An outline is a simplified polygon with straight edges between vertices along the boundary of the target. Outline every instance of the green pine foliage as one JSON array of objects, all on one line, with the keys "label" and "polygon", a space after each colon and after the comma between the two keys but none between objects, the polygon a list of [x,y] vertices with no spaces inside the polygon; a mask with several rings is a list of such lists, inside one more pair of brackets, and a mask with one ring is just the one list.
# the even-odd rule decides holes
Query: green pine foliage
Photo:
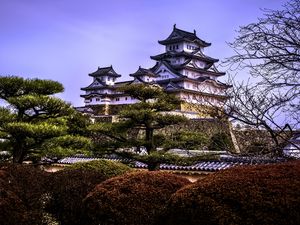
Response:
[{"label": "green pine foliage", "polygon": [[79,169],[89,170],[96,171],[102,174],[107,177],[112,177],[131,171],[132,169],[128,166],[122,163],[118,162],[111,161],[109,160],[102,159],[100,160],[94,160],[87,162],[81,162],[73,164],[66,168],[66,169],[70,170]]},{"label": "green pine foliage", "polygon": [[[93,125],[90,129],[94,132],[102,134],[117,142],[121,142],[125,146],[135,146],[138,144],[145,147],[148,153],[156,150],[154,134],[154,131],[162,128],[166,126],[180,123],[187,120],[183,116],[170,113],[170,111],[175,110],[180,103],[179,99],[172,95],[165,93],[161,87],[149,84],[132,84],[123,86],[119,90],[132,97],[139,100],[139,102],[131,105],[127,105],[120,111],[119,116],[120,121],[118,123],[108,124],[102,123]],[[143,138],[138,139],[135,137],[130,137],[127,135],[127,131],[134,128],[143,130],[144,134]]]},{"label": "green pine foliage", "polygon": [[173,148],[177,148],[191,150],[201,150],[208,145],[209,141],[208,136],[203,133],[199,132],[195,132],[184,131],[173,134],[164,144],[164,148],[169,149]]},{"label": "green pine foliage", "polygon": [[7,76],[5,77],[0,77],[0,100],[4,101],[5,106],[0,107],[0,137],[2,142],[0,151],[10,151],[14,163],[21,163],[26,159],[37,159],[43,156],[53,155],[60,156],[77,153],[79,152],[84,153],[90,147],[90,142],[88,138],[80,137],[82,133],[74,128],[82,126],[76,122],[76,112],[69,104],[58,98],[53,95],[63,91],[63,86],[58,82],[49,80],[33,79],[26,79],[14,76]]},{"label": "green pine foliage", "polygon": [[212,136],[208,147],[210,150],[221,151],[225,151],[223,150],[229,151],[227,150],[233,149],[233,144],[231,139],[226,133],[222,132],[218,133],[217,133]]}]

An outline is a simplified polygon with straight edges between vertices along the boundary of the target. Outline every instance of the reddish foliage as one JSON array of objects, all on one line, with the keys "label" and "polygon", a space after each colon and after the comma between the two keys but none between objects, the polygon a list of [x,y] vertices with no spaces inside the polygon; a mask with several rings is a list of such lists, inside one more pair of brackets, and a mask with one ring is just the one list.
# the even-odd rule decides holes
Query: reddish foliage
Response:
[{"label": "reddish foliage", "polygon": [[15,193],[18,195],[25,205],[27,207],[31,209],[39,209],[43,207],[43,201],[41,201],[42,197],[47,192],[48,178],[48,173],[42,170],[31,165],[4,164],[0,166],[0,168],[6,172],[12,178],[10,184],[13,188]]},{"label": "reddish foliage", "polygon": [[205,224],[207,225],[220,224],[251,225],[249,224],[269,225],[274,224],[279,225],[283,225],[287,224],[292,225],[300,224],[300,194],[299,190],[300,186],[300,161],[284,163],[279,164],[234,168],[213,174],[195,183],[180,190],[172,196],[168,208],[163,224],[182,225],[186,224],[193,225]]},{"label": "reddish foliage", "polygon": [[27,219],[26,217],[27,213],[26,208],[23,203],[17,195],[13,192],[2,187],[0,187],[0,223],[3,224],[10,225],[25,224]]},{"label": "reddish foliage", "polygon": [[5,164],[1,164],[0,167],[0,224],[14,225],[18,224],[27,225],[36,225],[43,224],[43,213],[41,197],[46,191],[43,186],[44,182],[44,173],[38,169],[34,168],[30,166],[22,165]]},{"label": "reddish foliage", "polygon": [[52,174],[51,184],[49,184],[51,199],[47,207],[47,211],[53,214],[60,221],[62,225],[82,225],[86,224],[85,217],[82,210],[82,201],[87,194],[98,184],[107,179],[107,177],[95,170],[76,169],[63,170]]},{"label": "reddish foliage", "polygon": [[110,179],[96,186],[96,188],[88,195],[84,201],[85,209],[91,224],[135,225],[148,224],[146,225],[156,224],[160,214],[164,210],[166,203],[172,194],[185,185],[191,183],[186,179],[169,173],[157,172],[134,172]]}]

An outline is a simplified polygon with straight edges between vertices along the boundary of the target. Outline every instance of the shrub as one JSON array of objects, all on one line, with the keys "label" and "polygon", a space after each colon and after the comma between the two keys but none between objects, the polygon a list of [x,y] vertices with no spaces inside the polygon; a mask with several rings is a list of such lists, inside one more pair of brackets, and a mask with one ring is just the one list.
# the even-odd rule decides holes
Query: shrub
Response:
[{"label": "shrub", "polygon": [[77,163],[64,170],[53,173],[50,188],[51,200],[46,209],[55,216],[60,221],[62,225],[82,225],[87,224],[82,209],[82,200],[96,185],[111,177],[122,174],[130,170],[130,168],[122,164],[105,160],[101,160],[97,161],[93,161],[85,163]]},{"label": "shrub", "polygon": [[1,224],[5,224],[10,225],[10,224],[35,225],[43,224],[43,217],[44,213],[43,208],[43,196],[46,192],[45,184],[46,182],[46,176],[44,172],[37,168],[30,166],[25,165],[5,164],[1,164],[0,167],[0,218]]},{"label": "shrub", "polygon": [[139,225],[144,224],[149,225],[154,224],[158,221],[160,213],[163,211],[166,203],[174,192],[190,182],[186,179],[169,173],[157,172],[134,172],[110,179],[96,186],[94,190],[88,194],[84,201],[85,208],[90,224],[123,225]]},{"label": "shrub", "polygon": [[26,220],[26,213],[27,211],[23,203],[19,197],[13,192],[3,187],[2,188],[0,183],[0,211],[1,209],[0,218],[1,224],[10,225],[23,224]]},{"label": "shrub", "polygon": [[298,162],[281,164],[254,166],[235,168],[213,174],[199,181],[176,192],[171,198],[163,224],[182,225],[186,224],[193,225],[199,225],[204,224],[208,225],[223,224],[248,225],[252,224],[269,225],[275,224],[277,225],[286,224],[293,225],[300,224],[300,216],[299,212],[300,202],[300,196],[299,192],[300,182],[300,163]]},{"label": "shrub", "polygon": [[222,132],[218,133],[217,133],[212,136],[208,148],[210,150],[222,151],[227,150],[227,151],[233,149],[233,144],[230,138],[226,133]]},{"label": "shrub", "polygon": [[101,174],[108,178],[114,177],[115,176],[120,175],[131,170],[131,168],[119,162],[112,161],[108,160],[94,160],[92,161],[86,162],[82,162],[76,163],[66,168],[67,169],[72,169],[70,170],[77,169],[84,169],[96,171]]},{"label": "shrub", "polygon": [[207,135],[201,132],[195,132],[183,131],[181,132],[175,133],[172,138],[165,141],[164,147],[165,149],[178,148],[192,150],[198,149],[202,149],[208,145],[208,139]]},{"label": "shrub", "polygon": [[13,178],[9,184],[14,187],[14,192],[21,198],[26,207],[33,209],[39,209],[43,207],[43,203],[41,200],[42,196],[47,193],[48,177],[48,173],[38,168],[31,165],[27,165],[21,164],[23,165],[11,164],[2,164],[1,169],[5,171]]}]

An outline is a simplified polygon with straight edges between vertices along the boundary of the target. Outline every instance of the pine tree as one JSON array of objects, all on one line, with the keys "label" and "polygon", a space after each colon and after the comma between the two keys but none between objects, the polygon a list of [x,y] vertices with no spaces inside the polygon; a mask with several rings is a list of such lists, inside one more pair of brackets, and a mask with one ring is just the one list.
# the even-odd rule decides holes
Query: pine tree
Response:
[{"label": "pine tree", "polygon": [[2,146],[6,146],[3,150],[11,152],[14,163],[22,163],[26,157],[39,158],[42,156],[53,155],[59,156],[60,155],[73,154],[78,150],[84,151],[90,143],[89,139],[68,131],[70,131],[68,123],[74,116],[76,112],[71,106],[53,95],[64,90],[63,86],[59,83],[51,80],[31,79],[26,79],[14,76],[0,77],[0,98],[4,103],[5,106],[0,107],[0,137],[2,141]]},{"label": "pine tree", "polygon": [[[125,85],[118,90],[138,100],[137,104],[127,105],[119,112],[119,122],[115,123],[97,123],[91,126],[92,131],[103,134],[115,141],[118,146],[122,146],[135,147],[144,146],[149,156],[152,154],[156,155],[156,148],[154,131],[162,128],[166,126],[180,123],[186,120],[184,116],[171,113],[173,111],[178,107],[181,102],[178,98],[172,95],[165,93],[162,88],[156,85],[148,84],[133,84],[129,85]],[[140,129],[144,131],[144,135],[142,139],[133,139],[128,136],[128,129]],[[161,160],[158,160],[156,164]],[[158,165],[154,165],[155,168]]]}]

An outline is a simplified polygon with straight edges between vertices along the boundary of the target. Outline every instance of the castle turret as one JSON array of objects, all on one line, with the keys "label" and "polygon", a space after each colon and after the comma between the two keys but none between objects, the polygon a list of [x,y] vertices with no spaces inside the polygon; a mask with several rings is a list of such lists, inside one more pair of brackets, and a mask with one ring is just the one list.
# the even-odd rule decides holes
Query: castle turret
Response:
[{"label": "castle turret", "polygon": [[125,85],[130,85],[134,83],[153,83],[161,86],[166,92],[175,94],[185,102],[178,107],[178,111],[194,116],[197,110],[190,105],[217,105],[228,98],[225,94],[225,90],[231,87],[217,80],[226,73],[218,71],[215,65],[219,60],[206,55],[204,52],[207,47],[211,46],[211,44],[201,39],[197,36],[196,31],[189,32],[179,29],[174,25],[172,32],[166,39],[158,41],[158,43],[165,46],[165,52],[150,57],[157,62],[153,67],[148,69],[139,67],[137,71],[129,75],[133,80],[121,82],[115,82],[121,75],[115,72],[112,66],[99,68],[95,72],[88,74],[93,78],[93,82],[85,88],[80,88],[86,93],[80,96],[85,99],[85,106],[89,108],[104,108],[101,114],[115,114],[123,105],[136,103],[138,100],[131,97],[120,92],[118,87]]}]

